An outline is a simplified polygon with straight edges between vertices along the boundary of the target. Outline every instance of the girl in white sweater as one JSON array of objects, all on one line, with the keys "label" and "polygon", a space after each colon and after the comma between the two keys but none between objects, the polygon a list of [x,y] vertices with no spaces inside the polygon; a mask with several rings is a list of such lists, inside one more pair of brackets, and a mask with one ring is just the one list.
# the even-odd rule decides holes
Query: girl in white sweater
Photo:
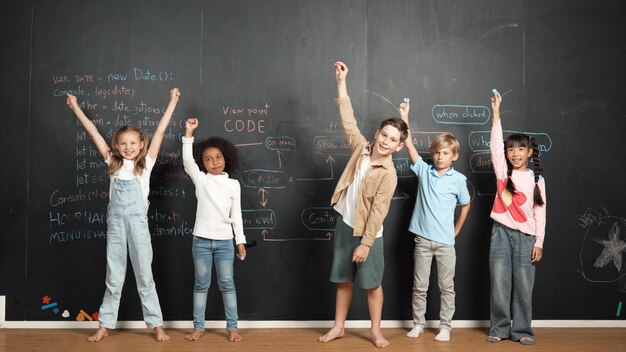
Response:
[{"label": "girl in white sweater", "polygon": [[193,296],[194,331],[185,338],[190,341],[197,341],[204,333],[207,293],[211,283],[211,270],[214,261],[215,263],[218,285],[223,299],[229,341],[234,342],[241,341],[242,337],[238,333],[237,323],[238,319],[236,294],[233,271],[235,253],[233,243],[233,236],[237,245],[239,258],[243,260],[246,255],[245,240],[241,208],[241,187],[237,180],[228,177],[237,170],[238,158],[237,148],[227,140],[217,137],[212,137],[193,146],[193,131],[198,127],[198,119],[191,118],[186,121],[185,135],[182,139],[183,147],[182,151],[184,168],[196,187],[197,207],[192,249],[195,271],[195,282]]}]

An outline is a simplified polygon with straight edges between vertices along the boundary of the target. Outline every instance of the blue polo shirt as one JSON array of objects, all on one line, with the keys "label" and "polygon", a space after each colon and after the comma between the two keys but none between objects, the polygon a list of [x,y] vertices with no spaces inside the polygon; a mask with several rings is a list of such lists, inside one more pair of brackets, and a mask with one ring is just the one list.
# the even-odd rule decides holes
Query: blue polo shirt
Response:
[{"label": "blue polo shirt", "polygon": [[466,177],[452,168],[446,173],[439,177],[433,165],[426,164],[421,157],[410,168],[418,176],[418,188],[416,200],[409,227],[410,232],[433,241],[453,246],[455,242],[454,229],[454,214],[457,203],[464,205],[470,203],[470,196],[467,188]]}]

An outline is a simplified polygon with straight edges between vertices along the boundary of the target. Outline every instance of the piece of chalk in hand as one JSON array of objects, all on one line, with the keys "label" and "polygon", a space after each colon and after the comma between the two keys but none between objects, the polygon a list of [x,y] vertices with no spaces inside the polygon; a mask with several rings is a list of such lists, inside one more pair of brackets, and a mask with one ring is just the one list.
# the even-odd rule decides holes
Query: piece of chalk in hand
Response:
[{"label": "piece of chalk in hand", "polygon": [[405,97],[403,100],[403,102],[408,103],[410,102],[410,99]]},{"label": "piece of chalk in hand", "polygon": [[495,94],[499,93],[498,92],[495,88],[493,90],[492,88],[492,93]]}]

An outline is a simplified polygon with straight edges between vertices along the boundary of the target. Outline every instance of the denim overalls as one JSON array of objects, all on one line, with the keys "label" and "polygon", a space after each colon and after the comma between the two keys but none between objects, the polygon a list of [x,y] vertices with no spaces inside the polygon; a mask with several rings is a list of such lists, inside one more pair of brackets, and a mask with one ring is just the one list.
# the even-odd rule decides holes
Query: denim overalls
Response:
[{"label": "denim overalls", "polygon": [[123,180],[112,176],[107,219],[108,226],[107,233],[107,265],[105,294],[99,312],[100,327],[114,329],[116,325],[121,295],[127,269],[127,253],[130,257],[136,281],[138,293],[141,300],[144,320],[148,328],[163,326],[163,319],[152,273],[151,267],[153,255],[147,219],[147,207],[144,203],[140,181],[136,178],[129,180]]}]

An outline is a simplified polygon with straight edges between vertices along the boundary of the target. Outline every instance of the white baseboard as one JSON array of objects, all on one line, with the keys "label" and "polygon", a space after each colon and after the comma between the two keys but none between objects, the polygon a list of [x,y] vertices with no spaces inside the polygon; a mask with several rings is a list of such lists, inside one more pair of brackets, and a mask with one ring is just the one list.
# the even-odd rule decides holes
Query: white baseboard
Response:
[{"label": "white baseboard", "polygon": [[5,320],[5,316],[6,309],[5,311],[6,303],[6,296],[2,295],[0,295],[0,328],[4,327]]},{"label": "white baseboard", "polygon": [[[532,320],[532,326],[536,328],[626,328],[626,320]],[[1,319],[0,328],[55,329],[98,329],[98,322],[70,321],[5,321]],[[240,329],[285,328],[331,328],[333,321],[243,321],[237,322]],[[452,324],[453,328],[489,328],[489,320],[456,320]],[[396,320],[381,321],[381,328],[409,328],[413,326],[413,322],[409,320],[404,321]],[[165,321],[163,327],[171,329],[192,329],[192,321]],[[119,321],[117,327],[119,329],[146,329],[144,321]],[[370,320],[353,320],[346,322],[346,328],[370,328]],[[222,329],[226,326],[224,321],[207,321],[205,325],[207,329]],[[426,321],[426,328],[434,328],[438,326],[438,320]],[[0,296],[0,302],[4,297]]]}]

